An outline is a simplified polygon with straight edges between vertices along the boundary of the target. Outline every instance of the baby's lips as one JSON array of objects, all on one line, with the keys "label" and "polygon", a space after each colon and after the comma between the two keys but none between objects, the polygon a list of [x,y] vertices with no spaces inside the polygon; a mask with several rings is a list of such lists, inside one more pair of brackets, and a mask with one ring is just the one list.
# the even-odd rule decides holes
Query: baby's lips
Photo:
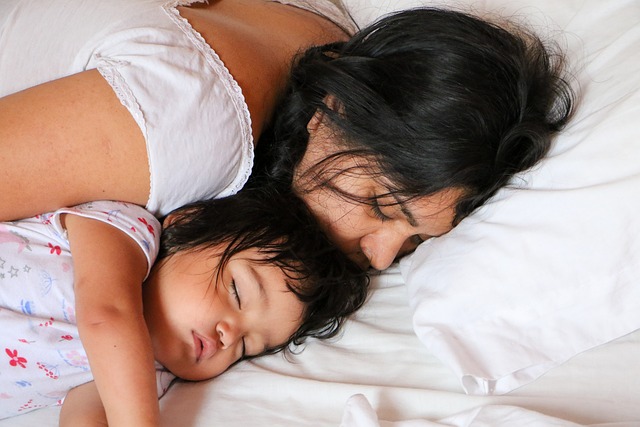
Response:
[{"label": "baby's lips", "polygon": [[193,331],[196,360],[198,362],[209,359],[216,353],[218,349],[218,345],[216,341],[204,336],[197,333]]}]

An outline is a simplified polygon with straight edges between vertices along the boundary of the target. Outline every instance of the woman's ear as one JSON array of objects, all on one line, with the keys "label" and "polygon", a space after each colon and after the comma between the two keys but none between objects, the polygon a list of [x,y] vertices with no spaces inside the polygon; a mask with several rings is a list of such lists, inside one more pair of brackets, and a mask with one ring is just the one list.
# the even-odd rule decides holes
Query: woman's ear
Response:
[{"label": "woman's ear", "polygon": [[162,224],[162,228],[166,228],[170,226],[177,218],[178,220],[178,214],[174,212],[173,212],[171,213],[170,213],[163,219]]},{"label": "woman's ear", "polygon": [[[314,114],[310,120],[307,125],[307,131],[311,134],[318,130],[319,126],[323,123],[325,116],[325,112],[319,108]],[[334,111],[340,111],[341,109],[340,104],[336,98],[332,95],[327,95],[324,100],[324,102],[328,108]]]},{"label": "woman's ear", "polygon": [[190,207],[186,207],[178,208],[167,215],[162,221],[162,227],[165,228],[171,226],[175,222],[183,218],[196,213],[198,209],[195,205]]},{"label": "woman's ear", "polygon": [[306,128],[307,128],[307,132],[311,135],[313,135],[318,129],[322,123],[325,114],[324,112],[320,110],[316,110],[316,111],[312,117],[309,121]]}]

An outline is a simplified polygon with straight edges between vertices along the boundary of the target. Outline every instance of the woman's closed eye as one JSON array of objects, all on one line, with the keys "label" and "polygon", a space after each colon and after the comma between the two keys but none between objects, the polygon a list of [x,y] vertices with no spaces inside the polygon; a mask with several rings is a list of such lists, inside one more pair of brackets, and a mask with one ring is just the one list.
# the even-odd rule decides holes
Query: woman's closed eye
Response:
[{"label": "woman's closed eye", "polygon": [[382,212],[382,208],[379,202],[377,197],[374,197],[371,202],[371,208],[373,213],[375,217],[379,219],[383,222],[390,220],[392,218]]},{"label": "woman's closed eye", "polygon": [[[242,305],[241,300],[235,280],[232,279],[231,282],[230,286],[230,290],[234,297],[238,306],[238,310],[242,310]],[[245,358],[246,356],[246,350],[245,339],[246,338],[242,337],[242,352],[240,360]]]}]

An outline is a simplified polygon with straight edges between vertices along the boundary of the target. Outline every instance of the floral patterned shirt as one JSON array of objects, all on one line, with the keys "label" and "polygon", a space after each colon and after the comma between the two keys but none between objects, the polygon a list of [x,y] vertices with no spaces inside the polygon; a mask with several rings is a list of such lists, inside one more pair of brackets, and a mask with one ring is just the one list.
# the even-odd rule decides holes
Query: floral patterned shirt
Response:
[{"label": "floral patterned shirt", "polygon": [[[66,232],[60,221],[60,214],[67,213],[97,219],[121,229],[142,248],[148,260],[147,275],[157,255],[159,241],[160,225],[152,215],[140,207],[117,202],[92,202],[72,208],[67,208],[20,221],[0,223],[0,337],[0,419],[28,412],[41,407],[61,404],[69,390],[93,379],[84,349],[78,335],[75,319],[73,284],[73,263]],[[173,377],[158,365],[159,395],[165,391]]]}]

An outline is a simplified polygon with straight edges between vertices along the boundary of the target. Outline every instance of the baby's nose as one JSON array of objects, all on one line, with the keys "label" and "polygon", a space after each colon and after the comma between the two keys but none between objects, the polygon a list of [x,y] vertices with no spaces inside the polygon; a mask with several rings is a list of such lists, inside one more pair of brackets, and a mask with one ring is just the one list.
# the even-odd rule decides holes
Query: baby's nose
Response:
[{"label": "baby's nose", "polygon": [[239,335],[236,328],[232,326],[229,322],[222,321],[217,324],[216,328],[221,346],[221,348],[225,349],[229,348],[238,341]]}]

